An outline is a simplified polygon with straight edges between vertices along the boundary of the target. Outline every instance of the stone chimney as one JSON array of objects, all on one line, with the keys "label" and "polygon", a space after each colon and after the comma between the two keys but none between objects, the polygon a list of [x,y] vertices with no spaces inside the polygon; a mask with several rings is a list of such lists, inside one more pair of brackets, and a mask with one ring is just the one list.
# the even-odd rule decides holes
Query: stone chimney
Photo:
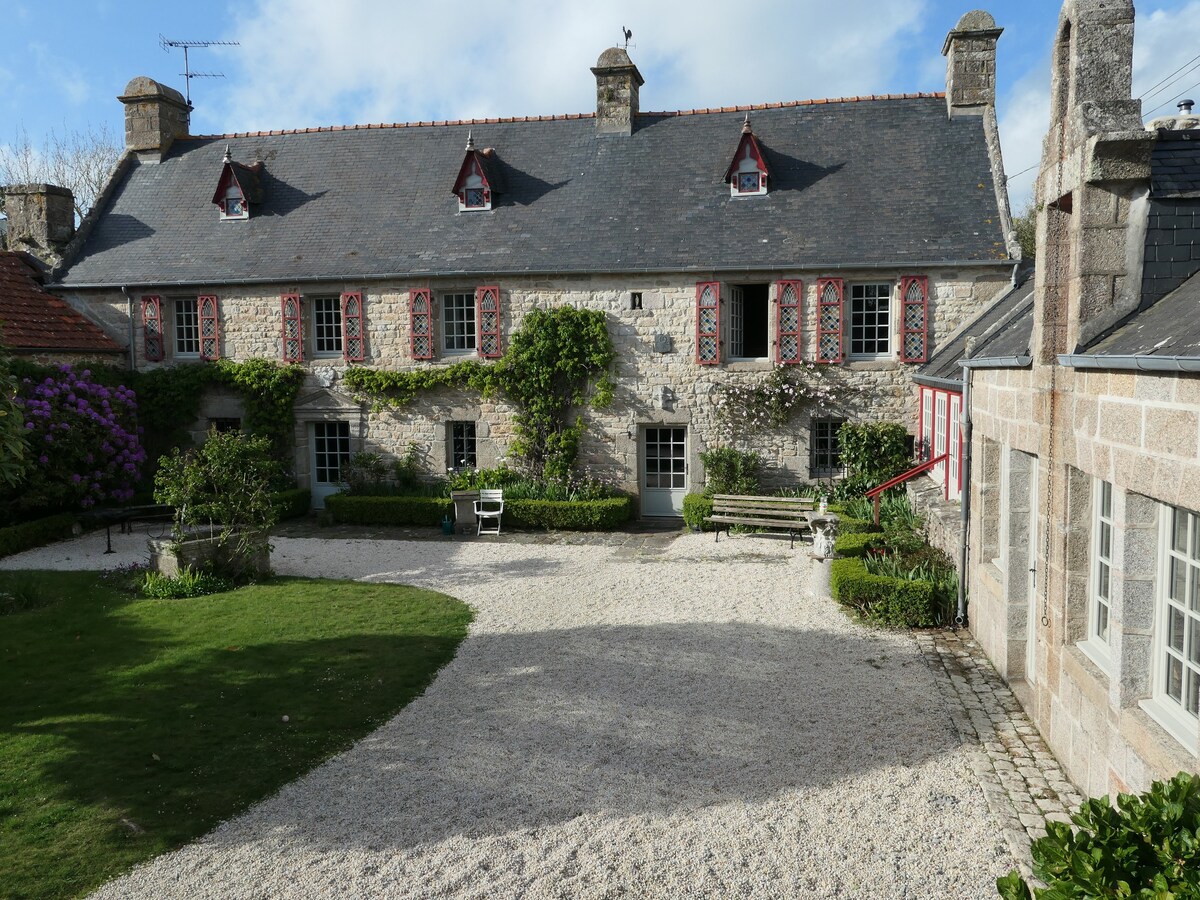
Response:
[{"label": "stone chimney", "polygon": [[604,51],[591,71],[595,74],[597,85],[597,102],[596,121],[598,134],[632,134],[634,118],[639,111],[639,90],[644,80],[624,49],[613,47]]},{"label": "stone chimney", "polygon": [[61,261],[63,251],[74,235],[75,210],[72,192],[68,189],[44,183],[32,183],[4,187],[5,209],[8,220],[7,238],[9,250],[30,252],[51,266]]},{"label": "stone chimney", "polygon": [[997,42],[1004,29],[998,27],[990,14],[982,10],[975,10],[965,14],[945,39],[942,53],[947,59],[946,98],[949,115],[982,114],[984,110],[995,107]]},{"label": "stone chimney", "polygon": [[142,161],[158,161],[169,149],[175,138],[187,135],[189,130],[190,108],[182,94],[145,76],[139,76],[129,82],[123,94],[117,98],[125,105],[125,128],[126,150],[136,152]]}]

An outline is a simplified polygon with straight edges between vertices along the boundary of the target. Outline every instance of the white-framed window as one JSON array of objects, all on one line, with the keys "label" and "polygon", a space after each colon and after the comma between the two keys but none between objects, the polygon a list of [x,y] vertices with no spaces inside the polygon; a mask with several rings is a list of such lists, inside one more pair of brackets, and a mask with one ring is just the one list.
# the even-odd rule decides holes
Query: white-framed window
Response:
[{"label": "white-framed window", "polygon": [[949,499],[961,499],[960,437],[961,399],[960,395],[952,394],[950,400],[948,431],[948,475],[949,483],[948,487]]},{"label": "white-framed window", "polygon": [[766,174],[761,171],[748,142],[744,154],[730,180],[732,196],[764,195],[767,193],[766,184]]},{"label": "white-framed window", "polygon": [[221,220],[248,219],[248,208],[240,188],[235,184],[230,184],[225,193],[220,209],[220,216]]},{"label": "white-framed window", "polygon": [[450,421],[448,425],[448,431],[449,467],[456,469],[472,469],[477,468],[477,430],[476,423],[472,421]]},{"label": "white-framed window", "polygon": [[1156,618],[1153,643],[1152,696],[1143,706],[1151,715],[1194,754],[1200,755],[1200,515],[1191,511],[1163,505],[1159,545],[1159,573],[1156,594]]},{"label": "white-framed window", "polygon": [[850,284],[850,359],[875,359],[892,356],[891,335],[892,328],[891,315],[891,303],[892,285],[888,283]]},{"label": "white-framed window", "polygon": [[1089,576],[1089,615],[1088,640],[1105,648],[1110,647],[1111,608],[1114,530],[1113,509],[1113,489],[1111,483],[1097,479],[1093,485],[1091,562]]},{"label": "white-framed window", "polygon": [[476,350],[476,305],[474,293],[450,293],[442,295],[443,337],[443,347],[446,352],[469,352]]},{"label": "white-framed window", "polygon": [[765,284],[730,285],[730,295],[728,322],[729,334],[729,356],[730,360],[743,359],[768,359],[769,341],[769,286]]},{"label": "white-framed window", "polygon": [[[935,394],[935,411],[933,458],[939,457],[946,453],[948,436],[948,394],[940,391]],[[934,467],[933,472],[935,479],[940,483],[944,483],[947,469],[945,460]]]},{"label": "white-framed window", "polygon": [[343,335],[341,301],[338,296],[331,297],[314,297],[311,302],[313,357],[341,357],[343,352]]},{"label": "white-framed window", "polygon": [[176,298],[173,303],[174,356],[179,357],[200,357],[200,334],[198,305],[195,298]]},{"label": "white-framed window", "polygon": [[922,410],[921,423],[922,431],[921,438],[923,443],[922,452],[922,460],[933,459],[933,441],[934,429],[933,410],[934,390],[927,388],[922,388]]},{"label": "white-framed window", "polygon": [[839,430],[846,420],[834,418],[813,418],[810,439],[810,477],[815,478],[831,477],[840,474],[843,468],[840,459]]}]

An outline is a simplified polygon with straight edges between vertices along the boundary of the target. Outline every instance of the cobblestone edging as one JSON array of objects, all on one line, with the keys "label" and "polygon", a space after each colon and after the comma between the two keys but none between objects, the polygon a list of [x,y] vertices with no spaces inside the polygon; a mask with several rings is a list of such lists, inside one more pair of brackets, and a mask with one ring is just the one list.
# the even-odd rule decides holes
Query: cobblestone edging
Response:
[{"label": "cobblestone edging", "polygon": [[1030,842],[1045,835],[1045,820],[1069,821],[1069,814],[1081,805],[1084,798],[1075,790],[1019,702],[969,633],[944,630],[913,632],[928,665],[935,670],[942,698],[969,752],[972,766],[990,808],[1000,821],[1007,841],[1024,875],[1029,876],[1031,863]]}]

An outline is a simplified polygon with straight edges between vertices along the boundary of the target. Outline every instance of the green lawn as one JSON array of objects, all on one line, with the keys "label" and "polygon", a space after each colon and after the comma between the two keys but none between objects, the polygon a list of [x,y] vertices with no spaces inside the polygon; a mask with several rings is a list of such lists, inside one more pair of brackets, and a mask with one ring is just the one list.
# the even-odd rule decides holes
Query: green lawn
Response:
[{"label": "green lawn", "polygon": [[22,591],[43,591],[44,607],[0,617],[0,896],[17,898],[78,896],[143,860],[184,843],[272,792],[372,730],[422,692],[464,638],[472,614],[465,604],[441,594],[401,586],[287,578],[204,598],[166,601],[138,600],[92,573],[0,573],[0,591],[15,578]]}]

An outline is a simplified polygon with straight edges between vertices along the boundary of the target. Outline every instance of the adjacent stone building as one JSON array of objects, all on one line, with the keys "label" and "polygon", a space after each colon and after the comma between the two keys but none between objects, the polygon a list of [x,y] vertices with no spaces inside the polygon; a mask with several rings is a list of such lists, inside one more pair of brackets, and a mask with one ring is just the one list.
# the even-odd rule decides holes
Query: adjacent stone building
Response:
[{"label": "adjacent stone building", "polygon": [[1178,115],[1143,127],[1139,102],[1130,98],[1134,11],[1131,0],[1068,0],[1062,10],[1054,47],[1052,114],[1036,188],[1038,261],[1030,319],[1015,329],[1003,353],[978,353],[966,361],[970,384],[970,610],[972,630],[1022,701],[1074,781],[1090,795],[1140,789],[1181,770],[1200,771],[1200,308],[1200,121],[1185,104]]},{"label": "adjacent stone building", "polygon": [[[566,304],[604,311],[617,352],[615,401],[608,409],[588,411],[580,462],[638,495],[643,516],[678,516],[684,494],[704,484],[699,452],[724,442],[713,402],[723,385],[757,382],[779,365],[805,379],[814,361],[839,400],[798,414],[785,429],[744,439],[767,458],[771,483],[804,481],[837,473],[836,428],[846,419],[892,419],[916,428],[908,400],[910,371],[1010,282],[1016,257],[996,130],[994,84],[997,26],[985,12],[970,13],[946,39],[949,94],[887,95],[668,112],[641,112],[642,76],[623,48],[606,49],[593,69],[597,87],[596,113],[206,136],[189,135],[186,103],[171,89],[138,77],[125,90],[127,147],[111,185],[64,254],[56,289],[131,350],[136,367],[259,357],[302,363],[311,376],[296,409],[296,474],[320,502],[337,487],[339,462],[358,449],[398,455],[415,442],[428,472],[492,464],[507,453],[513,410],[464,391],[432,390],[402,410],[378,411],[344,389],[347,366],[411,369],[499,357],[529,310]],[[204,417],[234,420],[240,414],[232,398],[212,397]]]}]

